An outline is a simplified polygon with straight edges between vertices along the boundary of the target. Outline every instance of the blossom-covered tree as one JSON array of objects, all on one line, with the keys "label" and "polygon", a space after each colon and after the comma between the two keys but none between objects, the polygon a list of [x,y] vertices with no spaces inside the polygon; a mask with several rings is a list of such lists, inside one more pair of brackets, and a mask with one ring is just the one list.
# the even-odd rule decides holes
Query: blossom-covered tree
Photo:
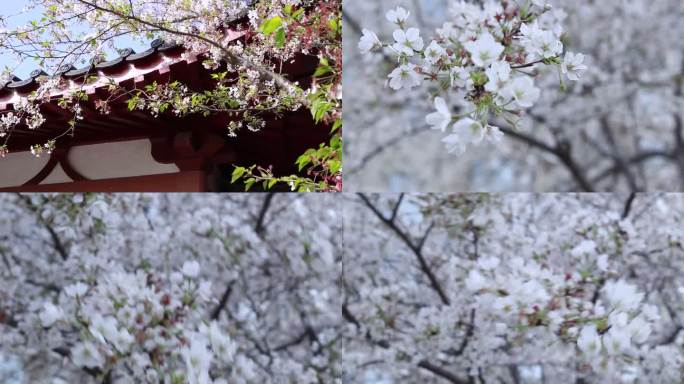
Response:
[{"label": "blossom-covered tree", "polygon": [[345,242],[343,314],[348,331],[344,372],[349,382],[522,383],[566,382],[584,383],[632,382],[679,383],[684,374],[684,237],[681,231],[684,198],[680,195],[545,195],[523,194],[500,195],[466,194],[462,195],[361,195],[348,201],[345,218]]},{"label": "blossom-covered tree", "polygon": [[[676,37],[683,31],[681,2],[671,0],[612,2],[550,0],[546,1],[393,1],[380,4],[350,0],[344,4],[345,40],[358,42],[345,46],[345,82],[348,92],[364,96],[350,100],[349,163],[348,167],[352,190],[490,190],[618,190],[622,191],[679,190],[684,182],[682,160],[681,85],[684,44]],[[450,132],[449,136],[429,134],[429,128]],[[450,150],[467,153],[454,156],[441,148],[445,143]],[[488,139],[494,144],[469,148]]]},{"label": "blossom-covered tree", "polygon": [[[250,197],[227,195],[64,195],[0,195],[2,237],[0,292],[0,366],[7,368],[12,360],[18,366],[10,372],[20,382],[43,383],[92,382],[116,383],[133,382],[166,383],[332,383],[340,376],[342,324],[339,285],[341,256],[339,236],[342,223],[337,201],[327,196],[266,195]],[[0,382],[14,382],[8,377],[0,368]]]},{"label": "blossom-covered tree", "polygon": [[[46,120],[39,107],[57,93],[63,94],[58,105],[74,114],[62,133],[44,143],[37,143],[30,149],[37,155],[54,150],[58,137],[78,134],[78,122],[83,119],[81,103],[88,100],[81,87],[67,84],[58,76],[50,76],[79,63],[103,61],[106,53],[122,49],[115,43],[124,37],[140,40],[156,38],[182,45],[190,52],[206,55],[204,66],[212,70],[216,84],[213,89],[191,90],[183,83],[153,84],[142,89],[130,89],[111,82],[109,98],[99,102],[97,108],[101,113],[108,114],[110,102],[127,99],[129,109],[147,111],[155,115],[167,112],[180,116],[228,113],[239,117],[226,126],[227,134],[234,135],[245,129],[254,131],[263,128],[263,116],[308,108],[316,122],[331,127],[331,140],[297,158],[300,171],[306,171],[307,177],[273,175],[269,169],[257,167],[237,168],[232,181],[243,180],[247,188],[258,182],[268,189],[280,182],[289,184],[293,190],[310,190],[341,191],[341,2],[337,0],[268,0],[144,1],[110,0],[35,0],[26,9],[41,12],[40,18],[18,28],[1,28],[9,22],[0,16],[0,53],[13,53],[19,61],[35,59],[49,75],[40,79],[40,88],[0,116],[0,155],[7,152],[14,127],[21,124],[35,130]],[[319,64],[311,84],[299,84],[283,75],[283,66],[299,55],[318,57]],[[247,36],[247,43],[235,42],[226,32],[237,21],[246,21],[246,27],[240,27]],[[9,80],[10,70],[5,71],[2,81]]]}]

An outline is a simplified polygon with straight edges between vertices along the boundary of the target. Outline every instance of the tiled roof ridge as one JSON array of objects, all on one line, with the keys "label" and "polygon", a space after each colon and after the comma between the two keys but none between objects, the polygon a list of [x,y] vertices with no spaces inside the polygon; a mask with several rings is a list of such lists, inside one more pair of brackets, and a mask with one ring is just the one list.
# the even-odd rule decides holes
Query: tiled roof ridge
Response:
[{"label": "tiled roof ridge", "polygon": [[[156,39],[150,43],[151,48],[143,52],[137,53],[131,48],[126,48],[119,51],[119,57],[111,60],[100,62],[91,61],[90,65],[85,66],[77,69],[72,65],[66,64],[59,67],[52,76],[60,76],[67,79],[72,79],[81,77],[95,70],[102,69],[110,69],[124,62],[132,63],[146,58],[158,52],[162,52],[177,48],[183,47],[175,42],[167,43],[160,39]],[[28,78],[22,80],[14,74],[12,80],[8,82],[0,83],[0,93],[5,89],[14,90],[27,87],[36,83],[36,79],[42,76],[50,76],[42,69],[36,69],[31,72]]]},{"label": "tiled roof ridge", "polygon": [[141,62],[156,55],[164,52],[178,49],[184,51],[184,47],[174,42],[167,43],[160,39],[157,39],[151,42],[150,48],[143,52],[137,54],[132,48],[126,48],[121,50],[117,58],[99,63],[92,60],[90,64],[80,68],[76,68],[72,65],[63,65],[56,70],[51,76],[42,69],[36,69],[31,72],[28,78],[22,80],[15,75],[12,75],[12,80],[8,82],[0,82],[0,99],[2,99],[2,95],[8,92],[16,92],[20,94],[25,94],[29,91],[34,90],[38,83],[38,78],[45,76],[56,77],[60,77],[66,80],[73,80],[82,79],[87,75],[99,76],[98,70],[113,71],[117,71],[120,66],[122,70],[125,65]]},{"label": "tiled roof ridge", "polygon": [[[153,40],[150,44],[150,48],[137,54],[133,49],[129,47],[119,50],[119,57],[114,59],[100,62],[91,59],[90,64],[77,69],[71,64],[67,64],[61,65],[51,76],[42,69],[36,69],[31,72],[28,78],[22,79],[11,73],[11,81],[0,81],[0,95],[8,90],[12,91],[29,88],[37,83],[37,78],[44,76],[61,77],[67,80],[80,78],[97,70],[115,70],[117,66],[123,63],[133,63],[144,60],[157,53],[169,51],[176,49],[184,49],[183,46],[175,42],[168,42],[160,38]],[[247,13],[245,11],[228,22],[225,26],[235,27],[247,21]],[[253,0],[248,0],[250,6],[257,2]]]}]

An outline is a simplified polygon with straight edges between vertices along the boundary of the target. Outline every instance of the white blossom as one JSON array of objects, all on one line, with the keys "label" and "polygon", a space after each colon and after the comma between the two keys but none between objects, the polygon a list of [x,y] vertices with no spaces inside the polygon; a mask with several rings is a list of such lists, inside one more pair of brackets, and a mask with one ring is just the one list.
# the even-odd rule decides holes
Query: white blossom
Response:
[{"label": "white blossom", "polygon": [[596,325],[590,324],[583,327],[581,331],[577,340],[577,344],[580,350],[584,353],[590,357],[597,356],[601,351],[602,346],[602,342],[596,329]]},{"label": "white blossom", "polygon": [[561,65],[562,73],[567,75],[570,80],[575,81],[579,80],[582,76],[584,71],[585,71],[589,68],[583,64],[584,59],[584,55],[580,53],[575,54],[571,52],[567,52],[564,57],[563,61]]},{"label": "white blossom", "polygon": [[504,46],[497,42],[491,34],[486,32],[478,36],[477,40],[465,43],[465,49],[471,54],[471,59],[476,66],[481,67],[486,67],[499,59],[499,56],[504,52]]},{"label": "white blossom", "polygon": [[412,88],[420,85],[422,81],[421,75],[416,71],[416,66],[412,64],[405,64],[407,65],[402,65],[397,68],[389,74],[389,85],[392,89],[397,90],[404,88]]},{"label": "white blossom", "polygon": [[420,36],[420,31],[415,28],[410,28],[405,31],[401,29],[398,29],[394,31],[393,35],[395,42],[392,46],[399,54],[403,54],[409,56],[413,56],[416,51],[422,50],[424,46],[424,42]]},{"label": "white blossom", "polygon": [[386,13],[387,20],[393,23],[400,25],[406,22],[408,18],[410,13],[406,9],[402,7],[397,7],[396,9],[390,10]]},{"label": "white blossom", "polygon": [[487,74],[488,81],[485,85],[485,90],[490,92],[497,93],[504,88],[507,82],[509,81],[511,73],[511,68],[509,63],[504,61],[498,61],[493,63],[490,67],[485,70],[486,76]]},{"label": "white blossom", "polygon": [[74,346],[71,351],[71,359],[76,366],[91,368],[101,368],[104,364],[104,358],[93,343],[89,342],[82,342],[84,343],[79,343]]},{"label": "white blossom", "polygon": [[76,297],[80,297],[84,296],[88,289],[88,286],[80,282],[65,287],[64,291],[67,296],[75,298]]},{"label": "white blossom", "polygon": [[533,106],[535,102],[539,99],[541,91],[534,86],[533,80],[528,77],[518,77],[510,82],[500,93],[508,100],[515,100],[516,104],[521,108],[529,108]]},{"label": "white blossom", "polygon": [[437,111],[426,116],[426,120],[427,124],[431,126],[432,129],[438,129],[442,131],[445,131],[451,123],[452,119],[452,116],[448,106],[443,98],[439,97],[436,97],[434,103],[435,107]]},{"label": "white blossom", "polygon": [[64,313],[61,308],[50,303],[45,302],[43,306],[43,310],[39,315],[42,327],[50,327],[56,322],[60,320],[64,317]]},{"label": "white blossom", "polygon": [[200,267],[199,263],[196,261],[188,261],[183,264],[182,269],[182,273],[187,277],[191,278],[195,278],[199,275]]},{"label": "white blossom", "polygon": [[433,40],[425,49],[425,62],[430,65],[434,65],[441,59],[446,56],[446,52],[437,42]]},{"label": "white blossom", "polygon": [[640,304],[644,297],[644,293],[639,293],[636,286],[628,283],[623,280],[618,281],[610,281],[605,284],[604,291],[607,299],[611,306],[617,310],[628,311],[635,309]]},{"label": "white blossom", "polygon": [[361,52],[365,54],[377,49],[381,47],[382,45],[376,34],[372,31],[367,29],[363,29],[363,34],[358,44],[358,47]]}]

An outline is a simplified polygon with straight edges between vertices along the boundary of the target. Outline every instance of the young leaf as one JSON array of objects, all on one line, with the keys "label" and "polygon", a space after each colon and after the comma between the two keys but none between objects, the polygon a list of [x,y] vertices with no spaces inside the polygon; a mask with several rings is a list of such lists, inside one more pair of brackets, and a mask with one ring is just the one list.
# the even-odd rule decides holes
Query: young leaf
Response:
[{"label": "young leaf", "polygon": [[275,32],[276,30],[282,26],[282,20],[280,16],[276,16],[264,22],[260,27],[260,31],[264,34],[268,36]]}]

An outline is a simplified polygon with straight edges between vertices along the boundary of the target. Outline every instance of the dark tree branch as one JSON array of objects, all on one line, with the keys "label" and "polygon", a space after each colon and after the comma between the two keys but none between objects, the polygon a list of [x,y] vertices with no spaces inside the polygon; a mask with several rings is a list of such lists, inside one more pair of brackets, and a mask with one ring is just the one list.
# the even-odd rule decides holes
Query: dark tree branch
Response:
[{"label": "dark tree branch", "polygon": [[315,331],[311,326],[307,325],[304,330],[301,334],[290,341],[285,343],[278,346],[273,349],[275,351],[281,351],[287,349],[291,347],[299,344],[308,339],[310,343],[318,342],[318,338]]},{"label": "dark tree branch", "polygon": [[[107,376],[111,381],[111,370],[106,375],[100,368],[95,368],[83,367],[82,370],[89,375],[94,378],[103,377],[103,383],[107,383]],[[62,357],[69,358],[71,354],[70,350],[66,347],[58,347],[51,350],[56,353]]]},{"label": "dark tree branch", "polygon": [[674,329],[661,340],[656,344],[660,346],[671,344],[675,342],[679,334],[684,328],[681,326],[676,326]]},{"label": "dark tree branch", "polygon": [[421,238],[417,246],[418,249],[422,250],[427,239],[435,224],[434,222],[435,221],[431,222],[424,234]]},{"label": "dark tree branch", "polygon": [[432,225],[428,230],[421,241],[417,244],[402,230],[398,227],[395,221],[385,217],[365,195],[359,192],[359,196],[370,210],[376,215],[378,219],[390,228],[405,244],[414,254],[419,262],[420,268],[427,277],[431,286],[437,293],[443,304],[450,305],[450,301],[443,288],[431,269],[422,252],[422,247],[425,243],[425,239],[432,228]]},{"label": "dark tree branch", "polygon": [[610,126],[607,116],[603,116],[600,120],[601,128],[604,137],[611,147],[612,154],[607,155],[612,158],[616,166],[625,177],[630,187],[630,190],[635,192],[639,190],[636,180],[629,168],[628,164],[620,153],[618,146]]},{"label": "dark tree branch", "polygon": [[[236,54],[216,41],[202,34],[194,33],[171,28],[171,25],[156,23],[143,19],[132,14],[129,15],[118,10],[99,5],[97,1],[87,0],[77,0],[78,2],[91,7],[96,10],[113,15],[120,18],[125,22],[135,22],[170,34],[192,38],[201,41],[222,51],[227,62],[233,65],[244,66],[252,69],[258,72],[263,77],[272,80],[279,86],[284,89],[288,89],[294,84],[281,75],[272,71],[266,67],[260,64],[252,62],[246,58]],[[304,106],[309,107],[311,103],[304,97],[300,97],[296,99]]]},{"label": "dark tree branch", "polygon": [[212,310],[211,317],[212,320],[216,320],[219,318],[220,314],[225,307],[231,295],[234,282],[230,282],[227,286],[222,295],[219,302],[216,307]]},{"label": "dark tree branch", "polygon": [[[642,163],[651,159],[661,157],[671,161],[675,158],[673,156],[671,153],[663,151],[656,150],[654,151],[645,151],[637,154],[627,160],[627,164],[630,166],[638,165]],[[613,165],[613,166],[602,171],[596,176],[591,179],[591,183],[597,183],[610,176],[620,171],[620,167],[617,165]]]},{"label": "dark tree branch", "polygon": [[59,237],[56,232],[52,227],[50,223],[41,216],[39,211],[37,207],[31,202],[30,198],[26,196],[21,194],[16,194],[24,203],[36,216],[38,220],[44,227],[48,232],[50,236],[54,248],[61,258],[64,261],[68,260],[69,256],[65,246]]},{"label": "dark tree branch", "polygon": [[680,177],[680,187],[684,190],[684,124],[682,120],[682,116],[676,113],[674,116],[675,125],[674,129],[675,147],[673,151],[673,156],[676,160],[678,166]]},{"label": "dark tree branch", "polygon": [[621,216],[623,220],[627,218],[631,212],[634,201],[637,195],[636,193],[631,193],[625,203],[623,211],[622,216]]},{"label": "dark tree branch", "polygon": [[49,225],[46,221],[41,218],[41,221],[44,225],[50,235],[52,241],[55,249],[61,257],[63,261],[66,261],[69,257],[64,245],[54,230],[51,225]]},{"label": "dark tree branch", "polygon": [[[255,232],[260,236],[262,236],[265,230],[265,221],[266,215],[270,207],[275,194],[276,193],[270,192],[266,196],[263,202],[256,220],[254,228]],[[211,319],[214,320],[218,319],[221,313],[227,304],[233,289],[234,282],[230,282],[226,287],[221,297],[217,306],[211,311]]]},{"label": "dark tree branch", "polygon": [[402,202],[405,195],[402,192],[399,197],[392,212],[391,216],[389,219],[390,221],[394,221],[396,218],[400,207]]},{"label": "dark tree branch", "polygon": [[511,69],[519,69],[532,67],[537,64],[543,63],[545,61],[543,60],[538,60],[533,62],[517,65],[515,65],[511,66]]},{"label": "dark tree branch", "polygon": [[462,355],[467,347],[471,339],[474,334],[475,326],[475,309],[472,309],[470,315],[469,326],[467,327],[466,334],[459,347],[455,352],[455,355],[458,356]]},{"label": "dark tree branch", "polygon": [[570,143],[566,142],[560,143],[554,147],[544,143],[533,137],[506,127],[500,127],[500,130],[510,137],[553,155],[565,166],[572,175],[575,181],[584,192],[594,192],[594,188],[572,155]]},{"label": "dark tree branch", "polygon": [[[443,368],[430,362],[425,358],[418,363],[418,367],[429,371],[438,376],[447,380],[452,383],[461,384],[470,384],[469,381],[464,381],[454,374]],[[365,336],[370,343],[384,349],[389,348],[389,342],[382,340],[375,340],[370,333],[370,331],[368,331]],[[356,317],[353,315],[345,305],[343,308],[343,312],[345,319],[360,328],[360,324]]]},{"label": "dark tree branch", "polygon": [[431,363],[427,360],[423,360],[419,362],[418,367],[426,370],[454,384],[469,384],[471,381],[464,380],[457,376],[453,373],[441,367]]},{"label": "dark tree branch", "polygon": [[361,329],[361,325],[357,318],[353,315],[349,309],[347,304],[345,302],[342,307],[342,315],[344,319],[348,322],[352,323],[357,329]]},{"label": "dark tree branch", "polygon": [[[676,160],[679,169],[680,183],[680,187],[684,190],[684,123],[682,119],[681,111],[673,115],[675,123],[674,131],[675,147],[673,151],[673,155]],[[684,73],[680,73],[680,78],[675,89],[674,96],[680,99],[684,93]],[[681,65],[684,71],[684,61]]]},{"label": "dark tree branch", "polygon": [[260,235],[264,232],[265,228],[265,220],[266,214],[271,204],[272,200],[276,193],[271,192],[266,195],[263,203],[258,217],[255,226],[255,232]]}]

